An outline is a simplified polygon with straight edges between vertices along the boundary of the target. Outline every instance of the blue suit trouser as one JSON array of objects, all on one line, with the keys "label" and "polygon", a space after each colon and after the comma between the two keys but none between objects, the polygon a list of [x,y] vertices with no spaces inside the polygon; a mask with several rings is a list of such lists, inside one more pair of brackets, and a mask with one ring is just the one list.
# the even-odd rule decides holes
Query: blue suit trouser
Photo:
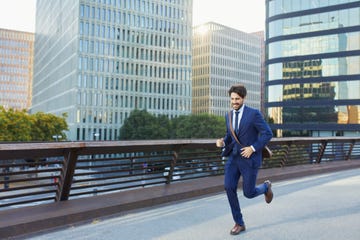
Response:
[{"label": "blue suit trouser", "polygon": [[267,185],[263,183],[257,186],[256,185],[258,170],[259,169],[252,166],[252,159],[234,158],[231,156],[226,163],[225,168],[225,176],[224,185],[230,206],[233,218],[235,222],[241,225],[245,225],[241,211],[238,197],[237,193],[238,183],[241,175],[243,181],[242,183],[243,193],[245,197],[249,198],[253,198],[265,193],[267,190]]}]

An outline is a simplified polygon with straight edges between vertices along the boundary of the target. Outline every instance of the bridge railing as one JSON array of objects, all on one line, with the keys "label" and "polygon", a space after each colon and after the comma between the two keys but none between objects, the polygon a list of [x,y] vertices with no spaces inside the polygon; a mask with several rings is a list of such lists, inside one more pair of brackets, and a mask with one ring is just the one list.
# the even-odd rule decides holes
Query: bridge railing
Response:
[{"label": "bridge railing", "polygon": [[[14,208],[51,202],[91,196],[126,190],[176,182],[191,179],[223,174],[226,158],[221,158],[220,149],[215,146],[215,139],[187,139],[183,140],[122,141],[63,142],[23,143],[0,143],[0,209]],[[271,159],[264,159],[262,168],[283,167],[302,164],[317,164],[329,161],[344,161],[360,159],[360,137],[333,137],[329,138],[273,138],[269,144],[274,154]]]}]

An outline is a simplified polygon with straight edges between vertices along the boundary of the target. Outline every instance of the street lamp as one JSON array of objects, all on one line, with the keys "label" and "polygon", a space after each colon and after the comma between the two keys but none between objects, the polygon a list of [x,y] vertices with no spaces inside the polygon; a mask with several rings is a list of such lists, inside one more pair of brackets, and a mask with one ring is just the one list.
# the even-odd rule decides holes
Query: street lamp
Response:
[{"label": "street lamp", "polygon": [[[94,132],[93,135],[93,140],[96,141],[96,138],[100,136],[100,133]],[[96,157],[93,155],[95,154],[91,155],[91,160],[89,164],[91,167],[92,165],[92,160]]]},{"label": "street lamp", "polygon": [[100,133],[93,133],[94,139],[95,141],[96,139],[96,138],[100,136]]},{"label": "street lamp", "polygon": [[52,138],[56,140],[54,141],[57,141],[63,137],[60,135],[53,135]]}]

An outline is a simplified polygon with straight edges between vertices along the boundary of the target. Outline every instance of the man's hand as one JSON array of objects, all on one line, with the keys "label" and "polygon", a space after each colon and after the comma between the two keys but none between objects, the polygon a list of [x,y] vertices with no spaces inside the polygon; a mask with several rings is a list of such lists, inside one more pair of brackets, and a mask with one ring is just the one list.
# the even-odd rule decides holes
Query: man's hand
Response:
[{"label": "man's hand", "polygon": [[249,147],[245,147],[241,149],[241,156],[246,158],[250,158],[250,157],[254,151],[253,150],[250,146]]},{"label": "man's hand", "polygon": [[218,139],[217,138],[216,145],[218,147],[224,147],[225,143],[224,144],[224,139],[222,138]]}]

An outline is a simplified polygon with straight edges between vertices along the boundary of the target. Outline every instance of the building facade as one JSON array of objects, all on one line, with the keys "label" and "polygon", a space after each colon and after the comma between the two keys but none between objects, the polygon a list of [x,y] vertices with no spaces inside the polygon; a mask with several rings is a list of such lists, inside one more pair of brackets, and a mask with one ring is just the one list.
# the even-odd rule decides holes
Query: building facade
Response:
[{"label": "building facade", "polygon": [[343,0],[325,1],[266,0],[266,63],[267,67],[266,78],[266,102],[265,106],[269,117],[273,120],[272,129],[277,132],[277,137],[288,136],[348,136],[359,135],[360,131],[360,1]]},{"label": "building facade", "polygon": [[43,111],[56,114],[67,113],[70,130],[67,137],[71,140],[117,140],[119,136],[119,129],[132,110],[137,109],[144,109],[155,115],[166,115],[170,118],[191,113],[191,51],[192,21],[192,0],[64,0],[56,0],[52,1],[38,0],[37,5],[34,80],[32,112]]},{"label": "building facade", "polygon": [[31,102],[31,94],[33,74],[34,35],[34,33],[10,30],[6,29],[0,29],[0,105],[6,109],[26,110],[30,108]]},{"label": "building facade", "polygon": [[265,113],[264,102],[265,104],[265,94],[264,96],[265,88],[265,68],[266,70],[265,63],[265,41],[264,37],[265,33],[264,31],[259,31],[257,32],[251,33],[257,36],[261,39],[261,72],[260,77],[261,81],[261,92],[260,96],[261,104],[260,109],[262,113]]},{"label": "building facade", "polygon": [[228,91],[231,86],[235,84],[244,84],[248,91],[246,99],[246,104],[255,108],[260,109],[261,96],[261,38],[253,34],[249,34],[238,30],[215,23],[211,22],[205,24],[193,27],[193,52],[192,113],[195,114],[207,113],[222,116],[230,110],[230,105]]}]

